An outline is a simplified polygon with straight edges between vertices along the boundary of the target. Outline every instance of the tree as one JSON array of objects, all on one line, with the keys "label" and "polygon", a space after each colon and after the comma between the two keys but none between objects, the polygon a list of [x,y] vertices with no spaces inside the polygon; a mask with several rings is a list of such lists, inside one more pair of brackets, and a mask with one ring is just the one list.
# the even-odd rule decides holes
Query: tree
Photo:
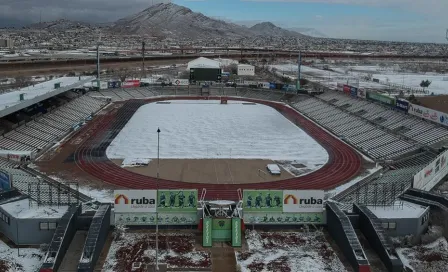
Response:
[{"label": "tree", "polygon": [[420,87],[425,88],[429,87],[432,82],[428,80],[422,80],[420,84]]},{"label": "tree", "polygon": [[188,71],[184,71],[180,73],[179,76],[180,79],[189,79],[190,77],[190,72]]}]

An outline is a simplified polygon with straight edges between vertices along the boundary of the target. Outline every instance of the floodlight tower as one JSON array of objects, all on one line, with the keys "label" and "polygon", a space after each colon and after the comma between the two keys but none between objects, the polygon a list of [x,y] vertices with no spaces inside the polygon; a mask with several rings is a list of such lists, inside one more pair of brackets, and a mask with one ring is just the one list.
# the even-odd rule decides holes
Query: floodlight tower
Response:
[{"label": "floodlight tower", "polygon": [[101,37],[101,32],[99,33],[99,37],[98,39],[96,48],[97,66],[97,78],[98,86],[99,88],[100,76],[100,59],[99,48],[101,44],[102,46]]},{"label": "floodlight tower", "polygon": [[448,28],[446,31],[446,38],[448,42]]}]

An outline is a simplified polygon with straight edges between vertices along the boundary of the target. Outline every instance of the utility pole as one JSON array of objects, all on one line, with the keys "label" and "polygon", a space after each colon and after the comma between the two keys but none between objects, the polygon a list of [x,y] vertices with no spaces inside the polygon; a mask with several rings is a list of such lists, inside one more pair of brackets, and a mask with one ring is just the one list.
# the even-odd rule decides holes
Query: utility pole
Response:
[{"label": "utility pole", "polygon": [[99,37],[98,39],[96,48],[97,58],[97,84],[98,90],[100,87],[100,58],[99,49],[101,44],[102,46],[101,39],[101,32],[99,33]]},{"label": "utility pole", "polygon": [[298,75],[296,89],[297,87],[297,93],[300,90],[301,86],[300,87],[301,71],[301,61],[302,63],[301,51],[299,51],[298,62]]},{"label": "utility pole", "polygon": [[142,73],[141,78],[145,77],[145,41],[142,41]]}]

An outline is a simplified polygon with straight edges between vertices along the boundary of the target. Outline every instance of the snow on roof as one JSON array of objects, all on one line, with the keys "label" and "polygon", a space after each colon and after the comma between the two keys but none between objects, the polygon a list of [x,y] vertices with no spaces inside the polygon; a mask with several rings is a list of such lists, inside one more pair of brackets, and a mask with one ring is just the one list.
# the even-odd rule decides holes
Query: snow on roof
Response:
[{"label": "snow on roof", "polygon": [[422,214],[429,208],[420,205],[404,201],[396,201],[393,205],[387,206],[367,206],[367,208],[379,218],[382,219],[407,218],[418,218],[422,216]]},{"label": "snow on roof", "polygon": [[200,57],[196,59],[189,62],[188,63],[187,69],[189,70],[191,68],[220,68],[220,62],[208,58],[202,57]]},{"label": "snow on roof", "polygon": [[37,202],[34,201],[28,198],[17,201],[11,202],[6,204],[0,205],[1,208],[10,215],[14,217],[23,219],[28,218],[46,218],[44,219],[53,218],[61,218],[67,211],[69,207],[67,206],[38,206]]},{"label": "snow on roof", "polygon": [[[0,95],[0,110],[19,104],[24,101],[20,101],[20,94],[24,94],[24,100],[29,100],[37,97],[52,92],[56,90],[54,86],[56,83],[60,83],[61,88],[69,86],[74,85],[73,88],[77,88],[76,83],[79,82],[79,77],[61,77],[52,80],[29,86],[16,91],[6,93]],[[91,77],[81,77],[81,80],[85,80]],[[82,84],[79,85],[82,86]]]},{"label": "snow on roof", "polygon": [[255,67],[253,65],[247,64],[238,64],[238,67]]}]

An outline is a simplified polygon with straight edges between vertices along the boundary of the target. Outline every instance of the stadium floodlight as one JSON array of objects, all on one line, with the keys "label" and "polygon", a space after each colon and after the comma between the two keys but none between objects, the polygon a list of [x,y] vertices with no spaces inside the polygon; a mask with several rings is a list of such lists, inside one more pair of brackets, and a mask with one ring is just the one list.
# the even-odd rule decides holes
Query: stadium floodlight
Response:
[{"label": "stadium floodlight", "polygon": [[[157,171],[157,181],[156,186],[158,192],[159,178],[159,162],[160,140],[160,133],[161,131],[159,127],[157,130]],[[156,209],[156,271],[159,271],[158,252],[158,213]]]},{"label": "stadium floodlight", "polygon": [[446,31],[446,38],[448,42],[448,28]]}]

